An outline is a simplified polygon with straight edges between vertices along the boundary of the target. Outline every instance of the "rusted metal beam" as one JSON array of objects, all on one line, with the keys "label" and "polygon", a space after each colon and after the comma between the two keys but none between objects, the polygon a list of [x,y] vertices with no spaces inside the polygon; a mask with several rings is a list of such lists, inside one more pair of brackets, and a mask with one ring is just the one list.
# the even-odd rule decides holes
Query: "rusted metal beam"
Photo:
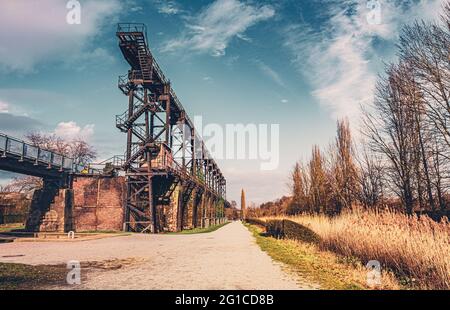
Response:
[{"label": "rusted metal beam", "polygon": [[[155,60],[148,46],[146,28],[144,24],[119,24],[117,31],[119,46],[125,58],[131,66],[127,76],[119,77],[119,89],[129,97],[128,104],[128,111],[116,117],[118,129],[127,133],[126,160],[125,168],[127,175],[127,210],[138,209],[144,213],[126,211],[126,221],[131,222],[132,213],[142,217],[133,219],[135,223],[149,221],[141,215],[150,213],[155,233],[157,228],[156,208],[155,201],[160,200],[153,189],[154,185],[153,176],[160,175],[174,176],[181,181],[187,192],[181,194],[182,208],[190,196],[191,186],[204,187],[203,192],[216,197],[221,196],[223,192],[222,175],[218,166],[210,156],[203,142],[197,133],[192,122],[174,91],[170,83]],[[181,133],[181,145],[177,146],[179,150],[174,151],[175,134]],[[201,145],[202,156],[198,159],[196,154],[197,140]],[[177,162],[174,157],[178,151],[181,153],[181,162]],[[178,124],[182,128],[175,129]],[[178,225],[184,225],[181,220]]]}]

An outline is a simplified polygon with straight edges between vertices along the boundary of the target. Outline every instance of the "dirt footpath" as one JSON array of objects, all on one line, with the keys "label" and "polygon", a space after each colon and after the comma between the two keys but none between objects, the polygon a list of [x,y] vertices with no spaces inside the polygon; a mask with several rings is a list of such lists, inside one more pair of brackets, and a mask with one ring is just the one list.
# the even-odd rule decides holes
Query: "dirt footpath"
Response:
[{"label": "dirt footpath", "polygon": [[0,244],[0,262],[10,262],[36,265],[43,264],[66,264],[70,259],[88,263],[89,268],[82,268],[82,284],[72,288],[81,289],[314,289],[317,285],[309,284],[283,270],[282,266],[274,262],[265,252],[261,251],[248,230],[239,222],[234,222],[212,233],[189,235],[133,235],[88,241],[64,243],[52,242],[33,242]]}]

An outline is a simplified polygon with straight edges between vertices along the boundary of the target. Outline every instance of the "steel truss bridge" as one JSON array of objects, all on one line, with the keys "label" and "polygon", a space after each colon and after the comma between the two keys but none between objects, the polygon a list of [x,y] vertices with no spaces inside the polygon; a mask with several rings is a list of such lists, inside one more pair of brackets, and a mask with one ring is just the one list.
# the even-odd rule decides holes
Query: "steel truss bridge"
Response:
[{"label": "steel truss bridge", "polygon": [[[150,228],[155,233],[158,229],[157,206],[170,204],[175,188],[181,188],[178,196],[177,227],[182,230],[184,211],[191,197],[196,205],[203,199],[207,198],[210,204],[221,202],[226,203],[226,181],[218,166],[208,151],[168,80],[151,53],[147,39],[146,26],[142,24],[127,23],[118,25],[116,36],[119,40],[119,46],[125,59],[131,67],[126,75],[119,77],[118,87],[128,98],[128,109],[116,117],[116,127],[127,134],[125,161],[122,168],[126,171],[127,187],[127,195],[125,221],[128,225],[128,230],[137,231]],[[197,209],[194,205],[194,218]]]},{"label": "steel truss bridge", "polygon": [[58,183],[58,186],[62,188],[71,188],[71,178],[78,175],[91,176],[95,175],[114,176],[116,172],[122,168],[124,160],[122,156],[115,156],[98,163],[81,164],[72,158],[54,151],[49,150],[10,136],[0,133],[0,170],[43,178],[45,180],[52,180]]},{"label": "steel truss bridge", "polygon": [[46,204],[50,204],[59,189],[71,189],[75,178],[80,175],[89,176],[115,176],[119,170],[125,172],[127,187],[124,222],[127,230],[140,232],[147,231],[158,232],[159,228],[158,208],[162,206],[176,206],[177,230],[182,230],[187,219],[186,213],[188,205],[192,206],[192,223],[195,228],[199,224],[198,220],[217,219],[217,214],[213,214],[215,206],[229,207],[226,197],[226,181],[217,164],[211,156],[183,106],[151,53],[148,44],[145,24],[118,24],[117,34],[119,45],[124,57],[131,67],[126,75],[119,77],[118,87],[128,98],[128,109],[116,117],[116,128],[127,134],[126,153],[122,156],[116,156],[99,164],[81,165],[71,158],[0,133],[0,170],[8,171],[43,178],[45,191],[49,193]]},{"label": "steel truss bridge", "polygon": [[83,167],[76,165],[73,159],[68,157],[36,146],[15,138],[0,133],[0,170],[40,177],[46,180],[56,182],[61,187],[70,187],[70,180],[69,176],[81,171]]},{"label": "steel truss bridge", "polygon": [[85,165],[79,163],[74,159],[65,155],[49,150],[10,136],[0,133],[0,170],[42,178],[43,182],[43,190],[48,192],[50,196],[49,201],[41,204],[49,204],[53,199],[59,189],[71,189],[77,176],[100,176],[111,177],[115,176],[122,166],[123,162],[123,158],[116,156],[99,163],[93,163]]}]

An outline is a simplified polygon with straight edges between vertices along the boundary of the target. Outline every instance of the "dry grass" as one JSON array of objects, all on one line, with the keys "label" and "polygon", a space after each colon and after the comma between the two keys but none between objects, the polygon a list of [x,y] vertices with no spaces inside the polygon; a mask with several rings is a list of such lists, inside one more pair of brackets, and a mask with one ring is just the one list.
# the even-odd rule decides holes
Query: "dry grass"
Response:
[{"label": "dry grass", "polygon": [[[350,290],[373,289],[367,285],[367,271],[363,265],[357,260],[346,259],[330,251],[324,251],[319,249],[316,245],[309,243],[299,242],[292,240],[285,240],[268,237],[261,233],[262,229],[258,226],[246,224],[256,239],[257,244],[275,260],[283,263],[289,267],[289,271],[295,272],[308,283],[314,283],[318,285],[320,289],[331,290]],[[388,272],[382,272],[381,285],[375,289],[393,290],[397,290],[402,288],[392,274]]]},{"label": "dry grass", "polygon": [[288,218],[309,228],[321,237],[320,245],[322,249],[329,250],[347,257],[355,257],[364,262],[372,260],[378,260],[384,268],[390,269],[401,279],[414,287],[422,289],[450,289],[450,224],[447,219],[438,223],[425,216],[419,218],[389,211],[370,211],[354,210],[334,218],[330,218],[322,215],[304,215]]}]

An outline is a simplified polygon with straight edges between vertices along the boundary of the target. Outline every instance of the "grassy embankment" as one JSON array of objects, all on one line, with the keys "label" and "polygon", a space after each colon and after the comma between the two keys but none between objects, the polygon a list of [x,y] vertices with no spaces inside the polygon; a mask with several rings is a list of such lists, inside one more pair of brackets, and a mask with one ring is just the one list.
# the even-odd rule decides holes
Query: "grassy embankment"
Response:
[{"label": "grassy embankment", "polygon": [[225,223],[213,226],[210,226],[206,228],[197,228],[186,230],[180,231],[182,232],[174,232],[166,233],[171,235],[176,234],[185,234],[183,235],[195,234],[208,233],[213,232],[223,227],[228,224],[230,223],[228,222],[226,223]]},{"label": "grassy embankment", "polygon": [[357,257],[363,261],[378,260],[384,268],[392,270],[403,283],[419,289],[450,289],[450,224],[446,218],[438,223],[426,216],[420,217],[386,211],[380,212],[356,211],[345,213],[338,217],[333,219],[322,216],[301,216],[292,218],[292,220],[311,229],[321,237],[321,248],[330,250],[341,255]]},{"label": "grassy embankment", "polygon": [[[296,273],[303,279],[319,285],[321,289],[340,290],[355,290],[368,289],[366,282],[367,271],[359,261],[355,259],[345,258],[339,256],[331,252],[320,250],[318,246],[312,243],[285,239],[278,239],[266,236],[263,229],[255,225],[246,224],[256,239],[257,244],[275,260],[283,263],[287,265],[289,269]],[[400,285],[393,279],[393,276],[387,273],[383,273],[383,288],[388,289],[399,289]]]},{"label": "grassy embankment", "polygon": [[387,211],[370,211],[354,210],[333,218],[320,215],[304,215],[286,218],[301,225],[315,233],[320,239],[314,247],[318,250],[334,253],[345,260],[350,257],[364,264],[371,260],[376,260],[380,262],[383,270],[393,273],[400,284],[404,287],[422,289],[450,289],[450,224],[447,219],[438,223],[425,216],[421,217],[411,216],[399,213]]}]

